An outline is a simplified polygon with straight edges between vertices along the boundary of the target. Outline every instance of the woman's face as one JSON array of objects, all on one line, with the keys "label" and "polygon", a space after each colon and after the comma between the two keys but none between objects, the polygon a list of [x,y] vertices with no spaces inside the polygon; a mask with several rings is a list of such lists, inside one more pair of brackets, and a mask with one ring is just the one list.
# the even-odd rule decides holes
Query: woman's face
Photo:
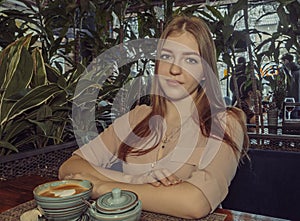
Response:
[{"label": "woman's face", "polygon": [[192,34],[188,32],[185,32],[181,34],[172,34],[168,36],[162,47],[161,51],[159,55],[159,59],[157,72],[159,79],[159,85],[161,89],[168,98],[172,100],[180,100],[190,95],[194,97],[196,95],[198,86],[199,86],[201,80],[204,80],[203,72],[202,67],[202,60],[199,53],[198,49],[198,45],[196,40]]}]

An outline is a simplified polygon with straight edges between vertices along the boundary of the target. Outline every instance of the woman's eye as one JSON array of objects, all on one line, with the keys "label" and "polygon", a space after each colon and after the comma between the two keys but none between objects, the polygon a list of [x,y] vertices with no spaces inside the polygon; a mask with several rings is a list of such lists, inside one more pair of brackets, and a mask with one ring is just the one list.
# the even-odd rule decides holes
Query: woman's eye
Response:
[{"label": "woman's eye", "polygon": [[186,61],[187,63],[194,64],[198,64],[198,61],[196,59],[192,58],[187,58]]},{"label": "woman's eye", "polygon": [[161,54],[160,57],[161,60],[170,60],[171,59],[171,55],[167,54]]}]

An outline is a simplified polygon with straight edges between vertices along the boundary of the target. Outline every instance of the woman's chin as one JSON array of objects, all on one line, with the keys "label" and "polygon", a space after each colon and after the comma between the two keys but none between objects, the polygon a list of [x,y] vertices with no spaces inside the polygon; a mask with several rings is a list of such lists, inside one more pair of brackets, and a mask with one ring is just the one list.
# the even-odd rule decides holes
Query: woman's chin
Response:
[{"label": "woman's chin", "polygon": [[189,93],[188,95],[186,92],[181,92],[177,91],[175,92],[171,92],[169,89],[168,93],[165,93],[166,98],[171,101],[175,102],[178,101],[187,100],[189,97],[192,98]]}]

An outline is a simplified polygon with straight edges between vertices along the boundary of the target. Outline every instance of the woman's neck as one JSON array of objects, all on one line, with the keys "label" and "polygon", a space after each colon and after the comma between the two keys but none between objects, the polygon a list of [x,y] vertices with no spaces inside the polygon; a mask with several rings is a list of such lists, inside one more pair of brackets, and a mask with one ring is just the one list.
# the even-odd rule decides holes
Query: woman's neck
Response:
[{"label": "woman's neck", "polygon": [[185,98],[180,100],[174,101],[169,101],[168,99],[167,103],[166,108],[167,106],[167,112],[165,116],[165,119],[168,125],[180,126],[186,119],[192,116],[192,110],[194,106],[194,103],[190,97],[189,98]]}]

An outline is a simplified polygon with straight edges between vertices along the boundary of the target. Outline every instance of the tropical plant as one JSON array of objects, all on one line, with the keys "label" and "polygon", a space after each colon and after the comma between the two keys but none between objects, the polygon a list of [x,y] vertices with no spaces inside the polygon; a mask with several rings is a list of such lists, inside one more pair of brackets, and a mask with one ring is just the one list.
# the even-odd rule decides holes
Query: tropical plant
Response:
[{"label": "tropical plant", "polygon": [[[37,47],[32,47],[31,43],[32,35],[28,35],[7,46],[0,54],[0,85],[1,89],[0,106],[0,155],[8,154],[12,151],[17,151],[21,148],[33,148],[42,147],[51,144],[57,144],[66,141],[72,137],[72,133],[68,119],[70,108],[70,97],[72,94],[75,80],[72,82],[67,82],[61,77],[61,73],[55,68],[45,64],[40,51]],[[58,80],[54,83],[47,78],[54,75]]]},{"label": "tropical plant", "polygon": [[[73,138],[73,129],[71,125],[71,107],[77,108],[72,99],[77,82],[85,68],[99,55],[106,50],[120,43],[125,39],[136,39],[134,27],[131,27],[130,18],[125,18],[128,8],[126,1],[112,3],[105,1],[71,1],[67,0],[59,1],[34,1],[20,0],[18,7],[2,7],[0,17],[0,27],[5,27],[9,34],[1,38],[2,55],[1,66],[1,78],[12,79],[9,83],[4,80],[1,84],[1,128],[0,132],[1,154],[8,154],[14,151],[60,143]],[[104,75],[103,72],[99,72],[100,79],[107,79],[99,90],[98,98],[93,104],[93,108],[87,107],[86,111],[95,110],[96,117],[95,122],[100,131],[107,127],[114,118],[113,114],[117,112],[112,107],[112,101],[124,84],[137,84],[133,79],[147,73],[145,68],[149,60],[144,60],[131,63],[119,68],[118,74],[114,73],[110,76]],[[138,16],[139,27],[145,27],[139,30],[140,36],[147,37],[151,32],[147,23],[147,19],[155,19],[155,15],[149,13],[144,14],[141,12]],[[138,97],[136,93],[141,93],[136,91],[124,91],[124,95]],[[116,16],[120,23],[120,27],[113,27],[112,23]],[[132,75],[132,66],[137,71],[137,75]],[[22,74],[22,83],[16,84],[20,79]],[[147,88],[142,86],[143,82],[139,82],[141,88]],[[5,38],[11,35],[15,38]],[[123,104],[127,102],[125,97]],[[4,1],[0,4],[8,2]],[[26,68],[22,67],[26,64]]]}]

